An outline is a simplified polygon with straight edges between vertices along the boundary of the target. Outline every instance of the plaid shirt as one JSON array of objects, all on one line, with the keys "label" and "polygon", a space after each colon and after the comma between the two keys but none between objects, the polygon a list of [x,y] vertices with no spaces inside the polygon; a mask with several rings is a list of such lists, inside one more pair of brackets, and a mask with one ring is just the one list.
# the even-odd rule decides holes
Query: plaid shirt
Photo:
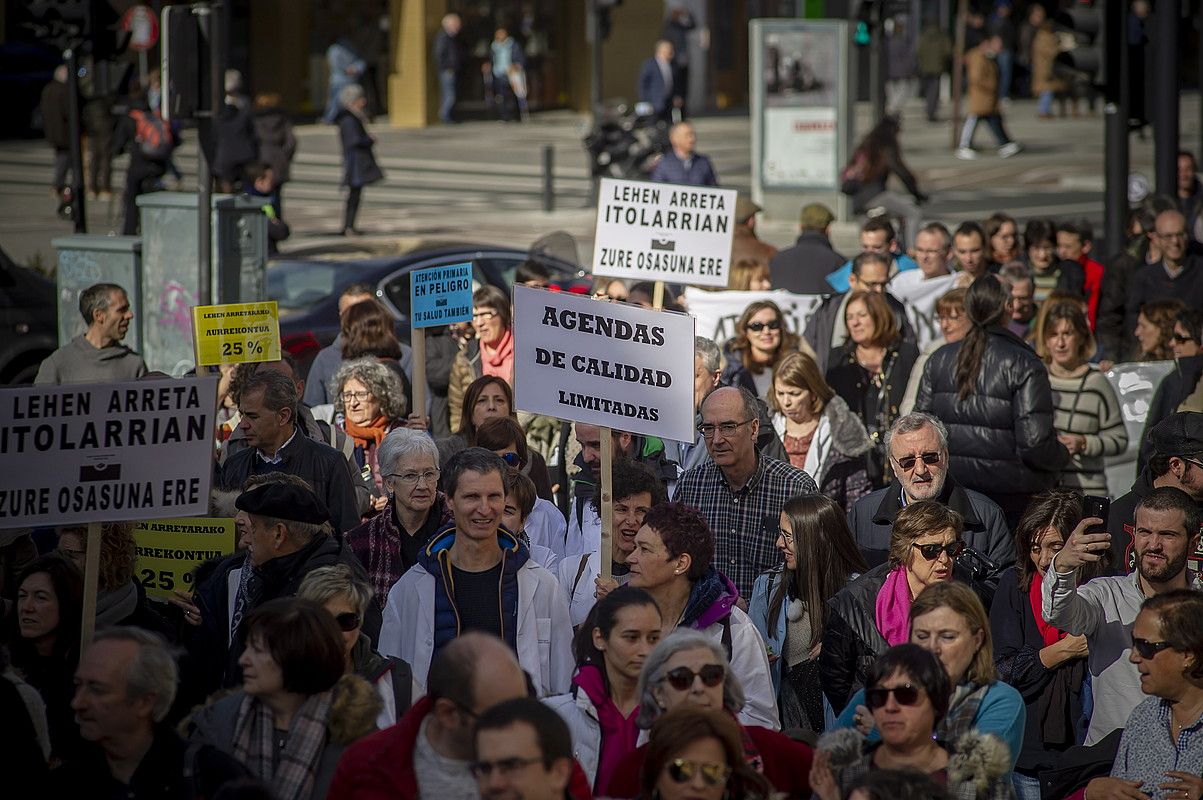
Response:
[{"label": "plaid shirt", "polygon": [[776,565],[782,559],[775,546],[781,509],[790,497],[800,494],[817,492],[816,483],[807,473],[784,462],[758,454],[758,465],[746,485],[736,491],[731,488],[718,465],[711,460],[685,472],[679,480],[673,499],[699,509],[715,535],[715,567],[735,583],[741,597],[750,598],[754,581],[760,574]]}]

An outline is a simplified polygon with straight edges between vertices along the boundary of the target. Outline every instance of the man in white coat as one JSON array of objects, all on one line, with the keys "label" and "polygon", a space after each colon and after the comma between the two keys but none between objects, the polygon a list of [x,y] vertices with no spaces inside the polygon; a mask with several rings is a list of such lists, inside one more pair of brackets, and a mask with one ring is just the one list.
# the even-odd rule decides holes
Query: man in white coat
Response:
[{"label": "man in white coat", "polygon": [[382,654],[399,657],[412,665],[415,683],[424,691],[431,661],[436,652],[465,631],[478,630],[498,636],[514,650],[541,697],[567,692],[574,667],[571,649],[572,630],[566,598],[555,577],[531,558],[526,547],[501,528],[506,493],[504,461],[494,453],[480,448],[469,448],[454,456],[444,473],[448,504],[455,518],[419,552],[417,563],[389,590],[379,648]]}]

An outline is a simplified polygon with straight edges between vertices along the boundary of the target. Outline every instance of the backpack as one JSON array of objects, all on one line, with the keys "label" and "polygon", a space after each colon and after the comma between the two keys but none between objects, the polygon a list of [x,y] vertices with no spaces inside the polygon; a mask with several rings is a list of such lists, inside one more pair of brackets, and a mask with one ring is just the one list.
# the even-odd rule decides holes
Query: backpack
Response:
[{"label": "backpack", "polygon": [[863,182],[867,174],[869,166],[869,159],[867,153],[862,148],[855,151],[849,163],[844,167],[839,176],[841,193],[850,196],[854,195],[860,191]]},{"label": "backpack", "polygon": [[158,112],[147,112],[139,110],[129,112],[135,123],[135,138],[138,143],[142,154],[150,160],[162,161],[169,157],[174,147],[174,137],[168,125]]}]

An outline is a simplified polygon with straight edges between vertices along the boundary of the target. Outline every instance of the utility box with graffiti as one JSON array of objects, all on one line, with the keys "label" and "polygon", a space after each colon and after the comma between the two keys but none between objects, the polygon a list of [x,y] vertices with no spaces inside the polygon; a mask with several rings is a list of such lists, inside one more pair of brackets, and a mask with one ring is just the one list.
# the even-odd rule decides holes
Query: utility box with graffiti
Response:
[{"label": "utility box with graffiti", "polygon": [[53,239],[52,244],[58,253],[58,262],[55,274],[57,290],[58,322],[58,341],[61,346],[86,330],[86,323],[79,310],[79,297],[83,290],[97,283],[106,282],[122,286],[127,292],[135,318],[128,332],[124,343],[136,351],[142,352],[141,238],[134,236],[113,236],[79,234]]},{"label": "utility box with graffiti", "polygon": [[[142,244],[143,355],[149,368],[177,375],[194,366],[191,311],[198,301],[199,283],[197,197],[195,193],[159,192],[138,196],[137,201],[141,214]],[[214,195],[212,227],[212,302],[220,304],[265,300],[267,249],[267,220],[258,201],[232,195]]]}]

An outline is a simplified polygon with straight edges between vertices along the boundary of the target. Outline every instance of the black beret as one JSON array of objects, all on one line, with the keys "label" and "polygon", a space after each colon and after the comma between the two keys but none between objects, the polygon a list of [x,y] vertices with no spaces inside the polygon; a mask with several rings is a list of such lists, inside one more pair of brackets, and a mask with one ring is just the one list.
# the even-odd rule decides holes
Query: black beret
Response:
[{"label": "black beret", "polygon": [[1203,414],[1195,412],[1177,412],[1167,417],[1156,425],[1149,433],[1149,439],[1154,451],[1162,456],[1195,457],[1203,455]]},{"label": "black beret", "polygon": [[324,502],[315,495],[312,490],[289,483],[265,483],[252,488],[239,495],[235,502],[236,508],[252,514],[288,521],[316,524],[322,524],[330,521],[330,514]]}]

